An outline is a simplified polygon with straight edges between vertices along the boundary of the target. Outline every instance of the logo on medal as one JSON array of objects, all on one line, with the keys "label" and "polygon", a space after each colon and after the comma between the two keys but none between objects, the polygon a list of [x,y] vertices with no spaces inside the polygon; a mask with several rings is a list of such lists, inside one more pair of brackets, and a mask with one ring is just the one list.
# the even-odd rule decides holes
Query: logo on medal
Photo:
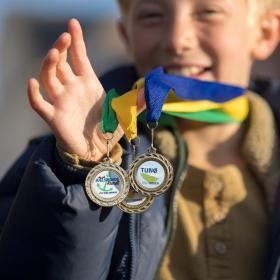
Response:
[{"label": "logo on medal", "polygon": [[140,174],[144,180],[145,180],[149,183],[152,184],[156,184],[158,180],[158,177],[153,176],[146,173],[140,173]]},{"label": "logo on medal", "polygon": [[113,171],[101,171],[95,178],[92,182],[92,191],[97,195],[103,198],[109,199],[114,197],[118,195],[120,192],[121,187],[119,175]]},{"label": "logo on medal", "polygon": [[162,184],[164,182],[165,178],[165,171],[161,164],[155,161],[151,160],[150,161],[146,161],[141,164],[138,168],[136,174],[136,179],[139,184],[148,189],[152,189],[156,188]]},{"label": "logo on medal", "polygon": [[92,201],[101,206],[110,207],[116,205],[120,203],[124,200],[127,195],[129,191],[129,183],[128,178],[124,170],[120,167],[111,163],[105,162],[98,165],[91,169],[87,176],[85,183],[85,189],[88,196]]}]

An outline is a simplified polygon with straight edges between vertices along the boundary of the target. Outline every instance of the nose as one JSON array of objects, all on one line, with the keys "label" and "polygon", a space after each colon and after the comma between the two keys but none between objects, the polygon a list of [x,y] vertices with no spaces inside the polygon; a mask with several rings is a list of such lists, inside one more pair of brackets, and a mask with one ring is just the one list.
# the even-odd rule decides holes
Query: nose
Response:
[{"label": "nose", "polygon": [[176,54],[181,54],[187,50],[193,49],[197,44],[198,42],[196,34],[195,24],[192,19],[190,15],[183,14],[177,13],[171,20],[166,31],[164,40],[163,44],[166,50],[167,51]]}]

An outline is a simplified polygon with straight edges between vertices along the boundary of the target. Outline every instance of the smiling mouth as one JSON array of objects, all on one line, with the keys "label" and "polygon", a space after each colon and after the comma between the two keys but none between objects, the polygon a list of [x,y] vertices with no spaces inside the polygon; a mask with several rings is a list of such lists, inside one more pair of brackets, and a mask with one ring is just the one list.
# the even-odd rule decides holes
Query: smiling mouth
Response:
[{"label": "smiling mouth", "polygon": [[169,74],[173,74],[181,76],[185,76],[193,78],[203,78],[204,75],[208,73],[207,72],[211,70],[211,68],[209,67],[187,66],[189,67],[166,67],[164,68],[165,72]]}]

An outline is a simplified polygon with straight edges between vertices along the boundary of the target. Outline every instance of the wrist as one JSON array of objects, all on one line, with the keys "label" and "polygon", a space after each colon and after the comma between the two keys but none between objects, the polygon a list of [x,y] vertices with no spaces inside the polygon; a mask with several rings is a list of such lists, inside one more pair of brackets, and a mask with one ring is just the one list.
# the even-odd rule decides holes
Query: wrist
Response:
[{"label": "wrist", "polygon": [[[65,162],[78,168],[85,168],[90,169],[102,162],[105,157],[105,156],[99,160],[98,161],[94,160],[90,160],[82,157],[76,154],[70,153],[63,150],[57,142],[56,147],[57,151],[60,158]],[[113,163],[120,165],[122,160],[122,153],[123,153],[121,145],[117,143],[112,149],[110,153],[110,157]]]}]

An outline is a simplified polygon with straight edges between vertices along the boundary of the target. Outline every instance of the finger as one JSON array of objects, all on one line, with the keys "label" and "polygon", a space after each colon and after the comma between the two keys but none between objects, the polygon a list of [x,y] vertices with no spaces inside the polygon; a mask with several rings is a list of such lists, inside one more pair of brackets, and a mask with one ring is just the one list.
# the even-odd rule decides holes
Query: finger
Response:
[{"label": "finger", "polygon": [[62,62],[64,61],[57,63],[57,71],[56,75],[58,79],[61,83],[61,84],[66,85],[70,83],[75,77],[75,75],[72,70],[68,62]]},{"label": "finger", "polygon": [[52,119],[54,114],[54,107],[42,97],[42,95],[39,90],[39,84],[37,80],[33,78],[28,81],[28,96],[31,107],[47,122],[49,123]]},{"label": "finger", "polygon": [[49,51],[43,63],[41,73],[41,79],[46,90],[51,100],[56,95],[57,95],[62,91],[63,87],[56,75],[57,73],[57,65],[59,61],[59,53],[57,49],[54,48]]},{"label": "finger", "polygon": [[72,63],[74,68],[74,70],[77,75],[90,74],[94,71],[93,70],[91,66],[91,64],[88,58],[85,44],[81,27],[77,19],[71,19],[69,22],[68,26],[69,32],[71,35],[71,39],[72,39],[70,51]]},{"label": "finger", "polygon": [[67,51],[71,44],[71,36],[68,32],[64,32],[64,33],[60,35],[56,42],[54,44],[54,48],[55,48],[59,51],[60,55],[60,61],[66,61],[67,59]]},{"label": "finger", "polygon": [[56,72],[57,77],[63,85],[68,83],[75,78],[75,76],[70,66],[67,61],[68,50],[71,44],[71,36],[69,33],[65,32],[58,38],[54,45],[54,49],[55,47],[59,52],[59,61],[57,67],[57,74]]}]

